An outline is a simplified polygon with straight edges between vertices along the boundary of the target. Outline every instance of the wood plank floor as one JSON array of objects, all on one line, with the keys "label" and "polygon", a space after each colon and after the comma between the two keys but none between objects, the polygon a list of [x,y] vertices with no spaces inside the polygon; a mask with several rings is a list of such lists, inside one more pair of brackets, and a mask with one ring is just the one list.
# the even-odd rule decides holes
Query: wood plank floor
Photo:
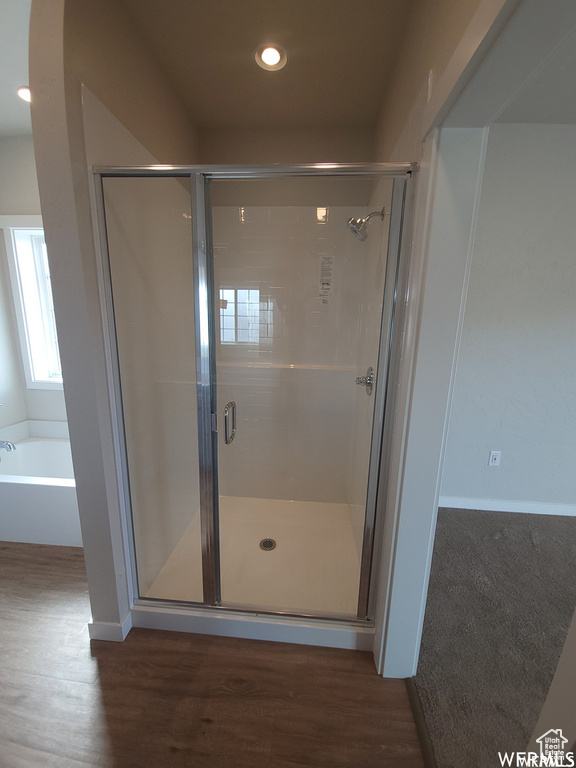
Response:
[{"label": "wood plank floor", "polygon": [[124,643],[89,642],[86,624],[90,617],[82,551],[78,549],[0,542],[0,768],[19,768],[103,766],[107,768],[296,768],[321,766],[327,768],[424,768],[404,681],[382,679],[376,674],[370,653],[134,629]]}]

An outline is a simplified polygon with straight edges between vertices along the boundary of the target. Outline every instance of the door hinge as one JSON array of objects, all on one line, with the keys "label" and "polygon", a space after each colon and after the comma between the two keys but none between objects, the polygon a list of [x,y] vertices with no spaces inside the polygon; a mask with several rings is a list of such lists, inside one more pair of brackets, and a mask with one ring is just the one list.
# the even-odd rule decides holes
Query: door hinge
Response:
[{"label": "door hinge", "polygon": [[218,432],[217,421],[217,414],[213,412],[211,412],[211,427],[212,431],[216,433]]}]

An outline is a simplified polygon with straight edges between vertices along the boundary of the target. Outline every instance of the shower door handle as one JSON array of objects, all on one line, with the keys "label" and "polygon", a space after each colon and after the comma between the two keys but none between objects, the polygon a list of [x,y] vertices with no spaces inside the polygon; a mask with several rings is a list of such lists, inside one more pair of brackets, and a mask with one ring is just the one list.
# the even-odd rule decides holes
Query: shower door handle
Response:
[{"label": "shower door handle", "polygon": [[229,444],[233,441],[236,434],[236,404],[234,401],[230,401],[224,408],[224,434],[225,444]]},{"label": "shower door handle", "polygon": [[366,387],[366,394],[371,395],[374,384],[374,370],[371,366],[367,370],[366,376],[356,378],[356,384],[361,385]]}]

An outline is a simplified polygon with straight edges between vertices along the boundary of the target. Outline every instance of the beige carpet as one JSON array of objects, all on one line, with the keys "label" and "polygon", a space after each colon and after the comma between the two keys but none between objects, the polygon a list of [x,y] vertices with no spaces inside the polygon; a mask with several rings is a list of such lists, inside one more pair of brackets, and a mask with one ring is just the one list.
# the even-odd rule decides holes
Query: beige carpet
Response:
[{"label": "beige carpet", "polygon": [[540,515],[441,509],[439,513],[419,668],[415,680],[439,768],[489,768],[500,765],[497,753],[525,750],[548,691],[576,605],[576,518]]}]

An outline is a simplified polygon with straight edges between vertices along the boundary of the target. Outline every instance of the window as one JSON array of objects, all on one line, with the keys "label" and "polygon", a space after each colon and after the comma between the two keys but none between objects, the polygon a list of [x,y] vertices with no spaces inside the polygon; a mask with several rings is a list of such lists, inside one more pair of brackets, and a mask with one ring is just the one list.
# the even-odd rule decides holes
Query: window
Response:
[{"label": "window", "polygon": [[8,258],[26,380],[29,388],[62,388],[62,379],[47,252],[43,230],[38,228],[13,228],[5,230]]},{"label": "window", "polygon": [[260,295],[260,289],[252,289],[220,288],[220,340],[222,344],[245,344],[258,345],[270,342],[272,338],[273,316],[272,298]]}]

